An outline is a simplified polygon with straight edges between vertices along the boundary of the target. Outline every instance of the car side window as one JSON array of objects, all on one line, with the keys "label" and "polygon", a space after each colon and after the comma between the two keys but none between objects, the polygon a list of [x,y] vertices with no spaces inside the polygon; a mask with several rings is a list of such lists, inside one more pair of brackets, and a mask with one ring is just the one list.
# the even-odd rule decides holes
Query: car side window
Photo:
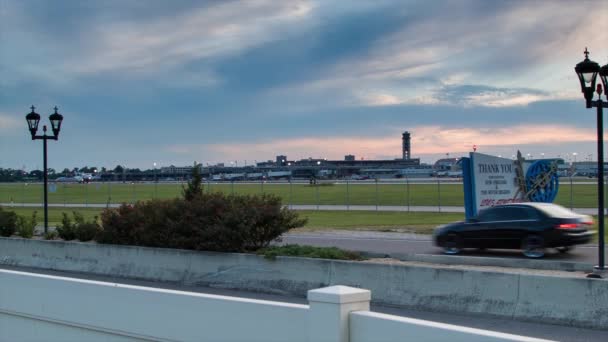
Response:
[{"label": "car side window", "polygon": [[490,221],[494,221],[498,220],[499,215],[498,213],[498,209],[500,208],[488,208],[479,214],[478,219],[479,221],[484,222]]},{"label": "car side window", "polygon": [[536,219],[537,215],[532,209],[521,207],[512,207],[503,207],[491,208],[487,209],[478,216],[479,220],[484,222],[493,221],[502,221],[519,220],[523,220]]},{"label": "car side window", "polygon": [[510,207],[506,208],[503,209],[505,209],[506,217],[507,215],[509,220],[525,220],[529,219],[527,212],[524,210],[527,208],[519,207]]},{"label": "car side window", "polygon": [[537,220],[541,218],[540,214],[535,209],[526,207],[524,211],[526,215],[526,219],[533,220]]}]

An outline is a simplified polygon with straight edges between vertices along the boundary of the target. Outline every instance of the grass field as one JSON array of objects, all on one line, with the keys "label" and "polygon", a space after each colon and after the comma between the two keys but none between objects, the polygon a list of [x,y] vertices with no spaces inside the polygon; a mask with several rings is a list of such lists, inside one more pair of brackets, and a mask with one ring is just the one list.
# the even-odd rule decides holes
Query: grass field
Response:
[{"label": "grass field", "polygon": [[[368,230],[385,231],[431,233],[434,227],[438,225],[463,219],[465,214],[453,213],[425,213],[350,211],[297,211],[301,216],[309,218],[306,226],[295,230],[298,231],[315,231],[331,229],[340,230]],[[91,208],[49,208],[49,226],[55,226],[60,223],[64,212],[71,216],[73,211],[79,212],[88,220],[100,215],[103,209]],[[42,224],[43,216],[42,209],[4,207],[3,209],[13,211],[22,216],[31,216],[33,211],[37,211],[38,220]]]},{"label": "grass field", "polygon": [[[434,228],[440,225],[465,219],[464,214],[458,213],[389,212],[373,211],[297,211],[301,216],[308,218],[308,223],[303,227],[295,229],[292,232],[314,232],[332,230],[357,230],[427,234],[431,234]],[[49,226],[57,226],[61,221],[63,211],[72,217],[72,211],[76,211],[82,214],[86,220],[92,220],[95,216],[99,217],[103,209],[93,208],[49,208]],[[30,217],[35,210],[40,225],[43,221],[43,214],[41,209],[4,207],[3,209],[15,211],[18,215]],[[591,229],[597,231],[597,217],[594,217],[594,224]],[[597,233],[592,241],[597,242]]]},{"label": "grass field", "polygon": [[[462,185],[452,183],[430,184],[377,184],[371,183],[327,184],[312,186],[307,184],[271,183],[244,184],[240,183],[204,184],[205,191],[220,191],[226,193],[251,194],[270,193],[280,196],[285,204],[332,205],[383,205],[412,206],[464,206]],[[72,203],[96,204],[103,203],[129,203],[154,198],[171,198],[181,195],[181,185],[173,183],[136,183],[132,184],[118,183],[65,184],[49,185],[49,203],[67,204]],[[597,186],[593,184],[582,184],[563,182],[560,186],[558,196],[555,202],[567,207],[580,208],[592,208],[597,206]],[[0,203],[42,203],[42,184],[2,183],[0,187]]]}]

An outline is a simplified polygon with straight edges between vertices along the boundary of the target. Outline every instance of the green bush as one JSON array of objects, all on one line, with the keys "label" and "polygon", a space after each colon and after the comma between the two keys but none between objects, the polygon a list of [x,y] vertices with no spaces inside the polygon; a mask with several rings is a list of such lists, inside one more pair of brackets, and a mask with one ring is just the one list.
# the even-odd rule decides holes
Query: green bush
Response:
[{"label": "green bush", "polygon": [[16,232],[17,228],[17,213],[10,211],[4,211],[0,206],[0,236],[7,237],[12,236]]},{"label": "green bush", "polygon": [[57,231],[56,231],[52,230],[54,231],[49,231],[44,234],[44,239],[47,240],[54,240],[58,238],[59,237]]},{"label": "green bush", "polygon": [[60,238],[67,241],[76,239],[75,226],[72,222],[70,218],[67,213],[62,213],[62,223],[58,226],[56,230]]},{"label": "green bush", "polygon": [[37,213],[38,212],[34,211],[30,219],[20,216],[17,217],[17,234],[24,238],[29,238],[33,237],[36,225],[37,225]]},{"label": "green bush", "polygon": [[97,223],[98,219],[96,215],[92,221],[86,221],[82,214],[74,211],[72,213],[74,224],[67,213],[62,213],[62,223],[57,229],[58,236],[65,240],[72,240],[76,239],[80,241],[90,241],[96,238],[101,231],[101,226]]},{"label": "green bush", "polygon": [[121,244],[214,251],[239,252],[255,250],[267,246],[285,232],[293,228],[303,226],[307,219],[300,219],[296,213],[283,207],[279,197],[267,194],[250,196],[236,195],[227,195],[220,193],[194,195],[190,199],[155,200],[140,202],[133,205],[124,204],[117,209],[105,209],[101,217],[103,229],[96,240],[101,243]]},{"label": "green bush", "polygon": [[349,260],[362,260],[363,258],[359,253],[351,251],[342,250],[335,247],[319,247],[296,245],[287,245],[283,246],[274,246],[261,249],[257,251],[257,254],[262,255],[269,259],[273,259],[279,256],[293,256],[298,257],[321,258],[326,259]]}]

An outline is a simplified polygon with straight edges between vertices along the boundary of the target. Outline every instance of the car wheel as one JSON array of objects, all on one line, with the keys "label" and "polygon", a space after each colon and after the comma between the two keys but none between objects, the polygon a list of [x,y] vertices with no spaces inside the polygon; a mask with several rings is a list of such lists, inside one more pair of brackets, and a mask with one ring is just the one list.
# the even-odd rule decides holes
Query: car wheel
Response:
[{"label": "car wheel", "polygon": [[529,258],[542,258],[545,253],[544,242],[543,238],[537,235],[528,235],[523,239],[522,244],[522,251],[525,256]]},{"label": "car wheel", "polygon": [[460,238],[457,234],[451,233],[446,236],[444,243],[444,254],[452,255],[460,253],[462,249],[461,244],[461,240]]},{"label": "car wheel", "polygon": [[566,253],[572,250],[573,248],[573,246],[560,246],[562,247],[557,247],[555,248],[558,252],[562,253]]}]

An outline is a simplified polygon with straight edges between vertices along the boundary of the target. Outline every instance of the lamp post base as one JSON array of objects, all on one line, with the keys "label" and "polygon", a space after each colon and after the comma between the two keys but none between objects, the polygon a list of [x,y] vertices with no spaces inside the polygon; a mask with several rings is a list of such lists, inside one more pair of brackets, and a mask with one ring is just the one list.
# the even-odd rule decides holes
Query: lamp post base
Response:
[{"label": "lamp post base", "polygon": [[603,279],[608,278],[608,268],[604,267],[596,266],[594,266],[594,269],[592,273],[587,274],[587,278]]}]

